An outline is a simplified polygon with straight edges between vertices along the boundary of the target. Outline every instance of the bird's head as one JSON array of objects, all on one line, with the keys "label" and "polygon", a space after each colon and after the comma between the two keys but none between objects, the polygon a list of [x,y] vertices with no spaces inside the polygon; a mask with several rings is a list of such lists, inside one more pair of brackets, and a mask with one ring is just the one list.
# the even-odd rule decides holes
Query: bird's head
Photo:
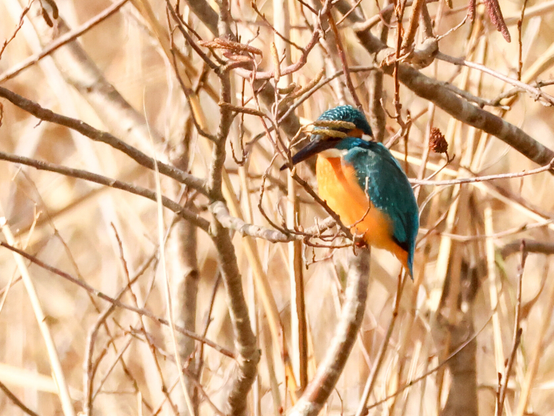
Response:
[{"label": "bird's head", "polygon": [[[314,128],[312,132],[309,144],[294,155],[292,159],[293,165],[301,162],[316,154],[321,154],[328,157],[339,157],[343,152],[348,150],[352,143],[352,138],[361,138],[365,135],[372,137],[372,131],[363,113],[357,109],[348,105],[344,105],[325,111],[314,123]],[[285,164],[281,169],[287,168]]]}]

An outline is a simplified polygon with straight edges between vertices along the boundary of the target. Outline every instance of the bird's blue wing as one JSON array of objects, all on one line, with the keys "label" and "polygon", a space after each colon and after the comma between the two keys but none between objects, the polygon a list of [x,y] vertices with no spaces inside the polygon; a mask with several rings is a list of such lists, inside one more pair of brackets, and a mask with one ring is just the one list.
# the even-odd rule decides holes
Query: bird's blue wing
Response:
[{"label": "bird's blue wing", "polygon": [[393,237],[401,248],[407,251],[410,265],[412,264],[416,238],[419,226],[418,208],[411,185],[396,159],[391,154],[388,149],[380,143],[368,142],[356,139],[356,145],[350,148],[344,157],[346,161],[354,166],[360,186],[367,191],[374,206],[388,215],[392,221],[393,229]]}]

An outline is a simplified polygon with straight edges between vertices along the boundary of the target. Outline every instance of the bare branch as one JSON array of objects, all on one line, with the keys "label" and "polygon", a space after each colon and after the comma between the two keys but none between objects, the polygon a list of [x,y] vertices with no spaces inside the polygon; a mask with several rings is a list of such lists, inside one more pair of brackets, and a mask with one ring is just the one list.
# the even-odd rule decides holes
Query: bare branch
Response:
[{"label": "bare branch", "polygon": [[234,230],[244,236],[248,236],[263,239],[273,243],[284,242],[289,242],[297,240],[304,240],[309,237],[318,238],[322,232],[336,225],[335,219],[329,218],[314,226],[305,230],[301,233],[297,232],[289,234],[276,230],[264,227],[254,224],[248,224],[239,218],[231,216],[225,204],[219,200],[210,205],[210,210],[221,224],[227,228]]},{"label": "bare branch", "polygon": [[98,130],[86,123],[80,120],[64,116],[42,107],[37,103],[21,96],[3,87],[0,87],[0,97],[5,98],[21,109],[33,115],[41,120],[50,122],[70,128],[95,141],[104,143],[122,152],[141,165],[154,171],[156,163],[160,173],[188,186],[206,196],[207,192],[204,185],[204,181],[163,162],[155,160],[134,147],[117,138],[109,133]]},{"label": "bare branch", "polygon": [[547,105],[551,106],[554,105],[554,97],[545,93],[539,88],[534,87],[518,80],[499,73],[483,65],[472,62],[459,58],[452,57],[440,52],[437,55],[437,59],[452,63],[456,65],[469,67],[484,72],[518,88],[525,91],[531,95],[534,99],[539,100]]},{"label": "bare branch", "polygon": [[[37,169],[58,173],[67,176],[81,179],[113,188],[120,189],[133,194],[141,196],[156,202],[158,197],[155,192],[142,187],[96,174],[86,171],[67,167],[11,154],[0,152],[0,159],[33,167]],[[173,201],[166,196],[162,196],[162,204],[179,216],[207,232],[209,227],[209,222],[203,218]]]},{"label": "bare branch", "polygon": [[[415,69],[405,64],[400,64],[398,75],[401,82],[419,96],[432,102],[455,118],[465,123],[497,137],[534,162],[542,166],[550,162],[554,157],[554,152],[534,139],[522,130],[512,124],[489,112],[475,106],[464,100],[442,86],[440,82],[424,75]],[[386,61],[394,50],[387,49],[386,45],[367,31],[362,31],[357,29],[356,34],[361,43],[388,75],[392,74],[393,69]],[[352,14],[349,19],[354,19]]]},{"label": "bare branch", "polygon": [[499,179],[508,179],[519,178],[536,174],[548,171],[552,171],[554,167],[554,159],[544,166],[528,171],[513,173],[479,176],[468,178],[464,178],[440,181],[426,180],[410,179],[410,183],[421,185],[425,185],[448,186],[460,184],[480,182],[484,182]]},{"label": "bare branch", "polygon": [[289,412],[288,416],[313,416],[317,415],[327,400],[340,376],[355,342],[364,316],[369,274],[369,250],[362,250],[350,263],[348,283],[345,293],[345,300],[340,319],[331,344],[324,359],[320,364],[316,374],[297,403]]},{"label": "bare branch", "polygon": [[37,63],[42,59],[66,44],[76,39],[118,11],[129,0],[119,0],[94,17],[77,28],[68,32],[57,38],[39,52],[20,62],[15,66],[0,75],[0,83],[16,76],[26,69]]},{"label": "bare branch", "polygon": [[[248,308],[243,291],[241,275],[239,271],[235,250],[228,230],[214,218],[211,229],[213,242],[217,251],[218,258],[227,297],[227,301],[235,338],[235,342],[238,353],[238,374],[233,378],[227,400],[232,415],[245,415],[247,406],[246,397],[251,388],[257,374],[257,365],[260,359],[260,354],[252,328]],[[222,189],[227,140],[233,119],[233,113],[230,107],[232,103],[232,95],[230,74],[228,70],[224,69],[219,73],[220,87],[220,102],[228,105],[220,105],[220,112],[219,125],[212,153],[212,158],[208,173],[207,188],[211,202],[224,200]],[[223,39],[231,39],[233,35],[230,29],[231,23],[229,4],[228,0],[221,0],[219,4],[220,9],[219,22],[219,37]]]},{"label": "bare branch", "polygon": [[211,32],[212,34],[217,36],[218,32],[218,16],[216,12],[210,5],[206,0],[186,0],[187,4],[195,15],[202,21]]},{"label": "bare branch", "polygon": [[[169,326],[169,322],[165,319],[157,316],[147,309],[134,307],[124,303],[115,298],[109,296],[87,284],[87,283],[59,269],[47,264],[36,257],[25,252],[4,242],[0,242],[0,246],[8,249],[20,255],[38,266],[55,274],[71,282],[84,289],[92,295],[109,302],[119,307],[149,318],[165,326]],[[236,356],[233,352],[201,336],[176,325],[175,329],[179,332],[209,346],[220,353],[235,360]]]},{"label": "bare branch", "polygon": [[[4,52],[7,47],[15,38],[23,26],[25,17],[29,11],[32,4],[34,0],[30,0],[28,6],[24,8],[21,14],[19,21],[10,38],[5,40],[1,47],[0,48],[0,59],[1,59]],[[0,83],[2,80],[0,76],[0,78]]]},{"label": "bare branch", "polygon": [[550,255],[554,255],[554,243],[550,242],[532,241],[534,240],[525,239],[523,240],[517,240],[513,242],[507,244],[501,249],[501,254],[504,259],[520,251],[522,242],[525,241],[525,248],[528,253],[534,253]]},{"label": "bare branch", "polygon": [[239,368],[228,396],[228,401],[231,415],[245,415],[247,405],[246,397],[257,374],[257,365],[260,359],[260,353],[256,344],[256,339],[252,330],[248,310],[244,296],[241,278],[233,245],[230,238],[228,230],[215,220],[213,226],[213,240],[218,252],[219,262],[227,295],[227,300],[236,339],[235,341],[238,352],[237,360]]},{"label": "bare branch", "polygon": [[39,416],[39,415],[30,409],[13,394],[7,387],[4,383],[0,382],[0,388],[13,403],[22,411],[30,416]]}]

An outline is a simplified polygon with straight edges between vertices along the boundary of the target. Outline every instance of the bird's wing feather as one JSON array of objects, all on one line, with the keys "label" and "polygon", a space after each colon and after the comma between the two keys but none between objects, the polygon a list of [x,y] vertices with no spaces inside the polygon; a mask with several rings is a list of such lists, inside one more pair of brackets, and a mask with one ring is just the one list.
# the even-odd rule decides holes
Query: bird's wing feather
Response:
[{"label": "bird's wing feather", "polygon": [[412,257],[419,225],[418,208],[411,186],[397,161],[381,143],[366,143],[368,145],[353,147],[345,156],[345,160],[354,166],[357,173],[358,182],[362,188],[366,189],[374,206],[388,215],[393,223],[393,236],[397,243],[409,253],[410,257]]}]

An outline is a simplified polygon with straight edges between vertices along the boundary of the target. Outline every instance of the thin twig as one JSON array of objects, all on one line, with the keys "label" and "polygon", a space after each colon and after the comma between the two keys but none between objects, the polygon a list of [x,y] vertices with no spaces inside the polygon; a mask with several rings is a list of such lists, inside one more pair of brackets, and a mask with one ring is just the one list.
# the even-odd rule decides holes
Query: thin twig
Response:
[{"label": "thin twig", "polygon": [[340,319],[330,346],[314,377],[295,406],[289,411],[288,416],[313,416],[317,415],[326,402],[342,372],[355,341],[363,319],[365,307],[369,277],[369,250],[363,250],[350,264],[348,283],[345,293],[345,300]]},{"label": "thin twig", "polygon": [[[49,265],[35,257],[15,247],[4,242],[0,242],[0,246],[8,249],[18,254],[37,265],[75,284],[84,289],[92,295],[109,302],[116,306],[147,317],[163,325],[168,326],[167,320],[159,317],[147,309],[134,307],[124,303],[115,298],[111,297],[96,289],[86,283],[59,269]],[[235,359],[235,354],[231,351],[199,335],[178,326],[174,328],[179,332],[209,346],[220,353],[230,358]]]},{"label": "thin twig", "polygon": [[207,192],[204,185],[204,181],[163,162],[155,160],[136,148],[117,138],[109,133],[98,130],[86,123],[80,120],[58,114],[42,107],[37,103],[23,97],[3,87],[0,87],[0,97],[5,98],[21,109],[33,115],[41,120],[51,122],[71,129],[78,132],[94,141],[105,143],[117,150],[121,151],[139,164],[153,170],[156,164],[162,174],[172,178],[192,188],[205,195]]},{"label": "thin twig", "polygon": [[511,353],[507,362],[498,400],[496,412],[496,416],[502,416],[510,376],[514,364],[521,339],[522,334],[521,321],[522,291],[522,286],[523,276],[527,254],[525,240],[522,240],[520,247],[521,253],[521,262],[518,269],[517,282],[516,309],[515,313],[514,328]]},{"label": "thin twig", "polygon": [[527,171],[492,175],[478,176],[470,178],[463,178],[448,180],[437,181],[427,180],[409,179],[410,183],[418,185],[450,186],[455,185],[468,183],[483,182],[501,179],[513,179],[533,175],[544,172],[551,171],[554,167],[554,160],[553,160],[545,166]]},{"label": "thin twig", "polygon": [[483,325],[480,330],[473,334],[468,340],[463,343],[447,357],[435,367],[405,384],[398,388],[394,393],[390,394],[383,398],[367,406],[366,409],[368,411],[386,402],[392,398],[400,394],[407,389],[425,379],[430,375],[440,370],[443,366],[447,364],[461,352],[465,348],[473,342],[474,342],[477,337],[481,333],[491,320],[492,316],[491,315]]},{"label": "thin twig", "polygon": [[0,388],[13,403],[25,413],[29,415],[30,416],[39,416],[39,415],[30,409],[13,394],[7,387],[4,383],[0,382]]},{"label": "thin twig", "polygon": [[[156,196],[155,192],[142,187],[96,174],[83,170],[71,168],[21,156],[0,152],[0,160],[4,160],[19,164],[30,166],[36,169],[58,173],[62,175],[81,179],[113,188],[118,189],[156,201]],[[163,196],[162,201],[163,205],[184,219],[191,222],[204,231],[208,231],[209,227],[209,222],[197,214],[182,206],[167,197]]]},{"label": "thin twig", "polygon": [[[53,377],[56,383],[59,398],[61,402],[64,416],[76,416],[75,412],[67,383],[55,343],[51,334],[46,314],[44,312],[36,290],[35,285],[23,260],[23,255],[16,250],[12,250],[14,258],[23,281],[40,330],[44,341]],[[5,218],[3,216],[0,220],[0,226],[5,237],[8,243],[0,242],[4,246],[13,245],[15,240],[10,228]]]},{"label": "thin twig", "polygon": [[[18,75],[26,69],[36,64],[45,57],[50,55],[59,48],[76,39],[96,26],[118,11],[118,10],[130,0],[119,0],[77,28],[68,32],[57,38],[44,48],[38,53],[33,55],[22,61],[15,66],[9,69],[0,75],[0,83],[1,83]],[[0,58],[2,54],[0,50]]]},{"label": "thin twig", "polygon": [[541,90],[523,82],[495,71],[484,65],[466,60],[462,58],[456,58],[439,52],[436,57],[440,60],[461,66],[464,66],[481,71],[505,82],[521,89],[529,93],[533,98],[549,105],[554,105],[554,97],[546,93]]},{"label": "thin twig", "polygon": [[390,339],[399,315],[400,302],[406,278],[402,272],[398,275],[398,281],[396,293],[394,298],[394,302],[391,320],[389,324],[373,366],[371,373],[367,380],[357,409],[356,416],[362,416],[366,414],[367,410],[367,404],[370,395],[373,391],[379,372],[384,362],[386,352],[389,346]]},{"label": "thin twig", "polygon": [[341,41],[339,32],[333,18],[331,11],[327,13],[328,22],[335,36],[335,40],[338,54],[341,61],[346,83],[346,84],[351,95],[357,108],[361,110],[363,108],[352,81],[348,64],[344,48]]},{"label": "thin twig", "polygon": [[[34,0],[30,0],[28,4],[23,10],[20,16],[20,17],[19,21],[10,38],[6,39],[3,44],[0,48],[0,61],[1,59],[3,54],[8,45],[13,41],[23,26],[25,17],[30,10],[32,4],[33,4]],[[3,80],[1,76],[0,77],[0,83]]]}]

